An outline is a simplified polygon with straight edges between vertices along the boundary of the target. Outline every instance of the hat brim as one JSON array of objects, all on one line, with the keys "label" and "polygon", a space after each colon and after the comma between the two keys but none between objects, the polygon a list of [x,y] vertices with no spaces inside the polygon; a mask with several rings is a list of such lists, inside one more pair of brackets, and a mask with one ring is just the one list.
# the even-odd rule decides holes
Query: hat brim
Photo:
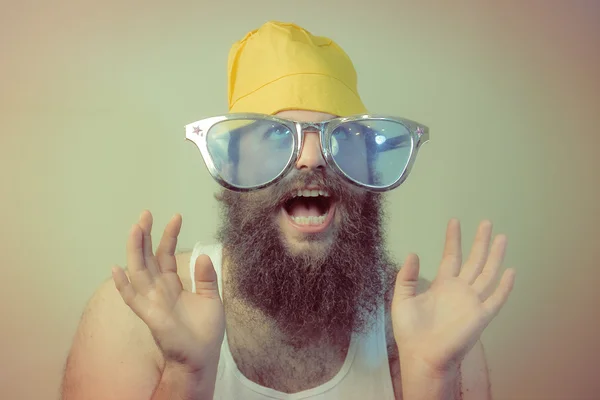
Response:
[{"label": "hat brim", "polygon": [[236,101],[230,109],[229,113],[258,113],[272,115],[289,110],[302,110],[322,112],[342,117],[351,115],[368,113],[359,96],[339,80],[323,74],[295,74],[285,76],[265,85]]}]

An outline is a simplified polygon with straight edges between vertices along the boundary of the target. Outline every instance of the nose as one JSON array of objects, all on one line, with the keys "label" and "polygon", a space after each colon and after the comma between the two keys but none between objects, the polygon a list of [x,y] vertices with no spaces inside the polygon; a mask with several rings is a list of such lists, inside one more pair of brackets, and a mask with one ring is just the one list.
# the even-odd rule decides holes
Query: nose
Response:
[{"label": "nose", "polygon": [[312,130],[304,131],[304,138],[302,147],[300,150],[300,154],[296,164],[296,169],[310,169],[308,170],[325,169],[326,163],[322,155],[319,134],[319,132]]}]

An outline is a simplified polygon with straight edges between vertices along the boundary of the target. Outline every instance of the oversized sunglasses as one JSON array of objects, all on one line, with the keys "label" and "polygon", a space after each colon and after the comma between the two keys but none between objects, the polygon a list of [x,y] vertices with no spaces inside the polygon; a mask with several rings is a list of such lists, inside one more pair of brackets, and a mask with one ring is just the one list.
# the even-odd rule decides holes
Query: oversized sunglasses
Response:
[{"label": "oversized sunglasses", "polygon": [[300,122],[269,115],[250,113],[238,113],[207,118],[185,125],[185,137],[197,146],[212,177],[223,187],[237,191],[250,191],[260,189],[276,183],[288,174],[296,166],[304,141],[304,133],[310,131],[318,132],[322,154],[327,166],[349,183],[374,192],[384,192],[396,188],[406,180],[414,164],[421,145],[429,141],[429,127],[408,119],[370,114],[335,118],[320,122]]}]

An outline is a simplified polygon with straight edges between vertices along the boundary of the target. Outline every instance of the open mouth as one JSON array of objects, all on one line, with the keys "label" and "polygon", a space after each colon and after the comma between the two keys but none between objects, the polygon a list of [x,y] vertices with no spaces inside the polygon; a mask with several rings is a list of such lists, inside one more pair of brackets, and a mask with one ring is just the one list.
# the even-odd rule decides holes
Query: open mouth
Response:
[{"label": "open mouth", "polygon": [[289,199],[283,203],[282,210],[291,224],[299,230],[306,232],[318,232],[324,230],[329,224],[333,217],[335,209],[335,203],[333,199],[327,191],[322,189],[303,189],[296,192],[292,193]]}]

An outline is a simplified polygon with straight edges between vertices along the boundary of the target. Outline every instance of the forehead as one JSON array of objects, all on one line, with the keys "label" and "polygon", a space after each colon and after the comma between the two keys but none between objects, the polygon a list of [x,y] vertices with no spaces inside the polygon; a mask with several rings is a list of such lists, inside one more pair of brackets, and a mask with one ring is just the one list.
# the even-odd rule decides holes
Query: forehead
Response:
[{"label": "forehead", "polygon": [[[285,110],[274,114],[274,116],[293,121],[311,123],[317,123],[333,119],[337,117],[337,115],[321,112],[305,110]],[[240,135],[236,135],[238,140],[241,142],[255,141],[259,139],[252,135],[245,135],[248,133],[256,132],[255,129],[259,127],[263,129],[268,128],[268,123],[267,125],[256,123],[251,123],[249,124],[234,130]]]},{"label": "forehead", "polygon": [[276,114],[275,115],[281,118],[302,122],[320,122],[336,118],[336,115],[321,112],[302,110],[285,110],[287,111],[282,111]]}]

